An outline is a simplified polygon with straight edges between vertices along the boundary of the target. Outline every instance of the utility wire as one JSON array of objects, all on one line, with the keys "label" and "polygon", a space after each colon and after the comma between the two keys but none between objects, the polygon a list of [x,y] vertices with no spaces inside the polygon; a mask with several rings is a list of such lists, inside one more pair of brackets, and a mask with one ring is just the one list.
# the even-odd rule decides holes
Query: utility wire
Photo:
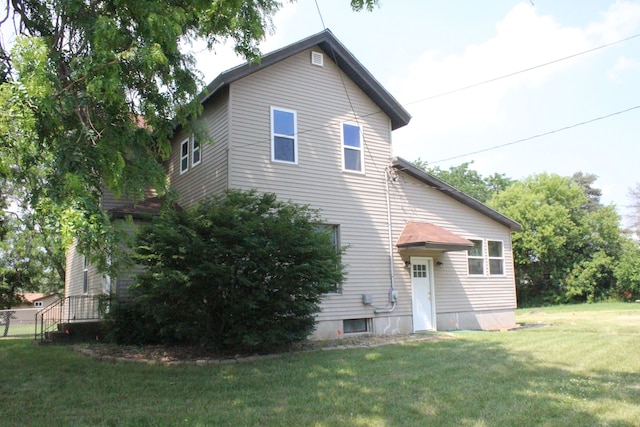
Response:
[{"label": "utility wire", "polygon": [[584,125],[592,123],[597,121],[606,119],[611,117],[629,112],[633,110],[640,109],[640,105],[638,105],[633,107],[588,120],[578,123],[549,131],[539,134],[500,145],[490,147],[472,152],[438,160],[430,163],[431,164],[435,164],[457,159],[502,148],[545,136]]},{"label": "utility wire", "polygon": [[640,34],[636,34],[626,38],[603,45],[561,58],[521,70],[504,75],[480,82],[431,96],[404,104],[406,106],[423,102],[462,91],[482,85],[490,83],[530,71],[583,55],[589,53],[602,49],[640,37]]},{"label": "utility wire", "polygon": [[315,0],[316,9],[317,9],[319,17],[320,18],[323,29],[326,30],[326,25],[325,25],[323,17],[317,0]]}]

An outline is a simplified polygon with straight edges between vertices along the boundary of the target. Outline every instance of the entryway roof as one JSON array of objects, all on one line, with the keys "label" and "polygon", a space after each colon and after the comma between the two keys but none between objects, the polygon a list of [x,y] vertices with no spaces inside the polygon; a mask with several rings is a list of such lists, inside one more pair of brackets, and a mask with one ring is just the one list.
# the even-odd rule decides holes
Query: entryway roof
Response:
[{"label": "entryway roof", "polygon": [[410,221],[406,225],[396,244],[399,249],[414,248],[420,248],[447,251],[460,251],[475,246],[472,242],[464,238],[442,228],[434,224]]}]

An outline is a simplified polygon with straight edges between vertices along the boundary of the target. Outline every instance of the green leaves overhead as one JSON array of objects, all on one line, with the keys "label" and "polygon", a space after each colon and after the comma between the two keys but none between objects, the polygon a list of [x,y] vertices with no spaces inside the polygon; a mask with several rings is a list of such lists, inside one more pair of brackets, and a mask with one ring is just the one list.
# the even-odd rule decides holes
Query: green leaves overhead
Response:
[{"label": "green leaves overhead", "polygon": [[80,238],[81,250],[103,258],[110,228],[108,218],[100,212],[99,202],[104,190],[139,201],[150,188],[162,193],[166,184],[162,162],[170,154],[170,141],[175,124],[185,124],[199,115],[201,107],[197,99],[202,84],[194,67],[194,57],[180,50],[180,44],[195,38],[205,38],[210,45],[228,39],[235,41],[236,51],[250,58],[256,57],[258,43],[271,27],[270,16],[281,6],[277,0],[239,1],[235,0],[163,2],[144,0],[115,0],[100,2],[88,2],[76,0],[29,0],[9,3],[8,18],[2,28],[14,25],[19,34],[12,46],[0,45],[0,68],[3,72],[0,92],[0,171],[5,178],[24,184],[24,193],[37,201],[48,198],[61,216],[65,230]]}]

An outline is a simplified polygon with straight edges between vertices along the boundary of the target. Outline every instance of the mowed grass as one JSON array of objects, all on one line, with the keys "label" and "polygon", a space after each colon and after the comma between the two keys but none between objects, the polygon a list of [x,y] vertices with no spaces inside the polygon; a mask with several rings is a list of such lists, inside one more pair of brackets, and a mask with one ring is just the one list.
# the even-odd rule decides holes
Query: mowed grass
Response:
[{"label": "mowed grass", "polygon": [[635,426],[640,425],[640,304],[599,304],[518,310],[517,321],[532,325],[554,325],[507,332],[458,332],[440,340],[377,347],[283,355],[279,358],[229,365],[187,366],[159,366],[122,363],[112,364],[75,353],[67,346],[32,346],[28,340],[0,340],[0,425],[94,426],[145,426],[149,425],[224,426]]}]

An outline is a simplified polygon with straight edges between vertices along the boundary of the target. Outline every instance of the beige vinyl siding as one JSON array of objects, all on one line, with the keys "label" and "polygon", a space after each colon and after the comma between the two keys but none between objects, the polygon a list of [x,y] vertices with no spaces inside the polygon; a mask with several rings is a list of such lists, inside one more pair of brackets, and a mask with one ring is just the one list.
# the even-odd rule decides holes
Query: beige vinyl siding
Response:
[{"label": "beige vinyl siding", "polygon": [[[262,192],[275,192],[280,199],[289,200],[321,209],[321,215],[327,223],[340,225],[340,243],[349,246],[343,260],[347,269],[347,280],[340,294],[328,295],[323,304],[319,320],[350,318],[374,317],[373,308],[362,304],[362,294],[373,294],[373,305],[382,307],[387,304],[390,285],[384,170],[390,159],[390,121],[366,95],[325,56],[323,68],[310,64],[311,51],[306,51],[233,83],[230,88],[232,126],[230,130],[230,187],[246,189],[257,188]],[[297,116],[298,165],[271,162],[271,106],[295,111]],[[363,133],[365,174],[343,172],[342,161],[341,125],[342,121],[360,124]],[[406,299],[393,314],[410,314],[410,301]]]},{"label": "beige vinyl siding", "polygon": [[199,200],[221,192],[227,188],[227,177],[228,171],[227,167],[228,113],[228,95],[224,93],[209,102],[205,107],[203,114],[199,120],[207,124],[210,141],[201,142],[201,163],[193,167],[191,163],[191,148],[190,146],[189,168],[187,172],[180,174],[180,143],[191,136],[182,130],[172,142],[172,153],[166,165],[169,183],[170,187],[178,191],[181,205],[188,206]]},{"label": "beige vinyl siding", "polygon": [[[509,229],[435,189],[424,184],[400,172],[396,181],[390,184],[391,198],[393,209],[393,233],[396,241],[408,220],[432,223],[468,239],[481,240],[495,240],[503,242],[505,275],[470,276],[468,272],[466,251],[453,251],[449,252],[433,251],[426,252],[414,249],[402,252],[403,257],[416,256],[430,256],[443,263],[443,268],[435,267],[434,276],[437,313],[510,309],[516,308],[514,272],[512,253],[511,234]],[[402,269],[396,279],[405,287],[410,286],[409,270]]]},{"label": "beige vinyl siding", "polygon": [[83,293],[84,260],[84,256],[77,251],[76,241],[67,249],[66,262],[65,285],[65,297],[71,296],[90,295],[98,295],[103,293],[103,287],[102,276],[95,265],[89,264],[88,269],[88,293]]}]

